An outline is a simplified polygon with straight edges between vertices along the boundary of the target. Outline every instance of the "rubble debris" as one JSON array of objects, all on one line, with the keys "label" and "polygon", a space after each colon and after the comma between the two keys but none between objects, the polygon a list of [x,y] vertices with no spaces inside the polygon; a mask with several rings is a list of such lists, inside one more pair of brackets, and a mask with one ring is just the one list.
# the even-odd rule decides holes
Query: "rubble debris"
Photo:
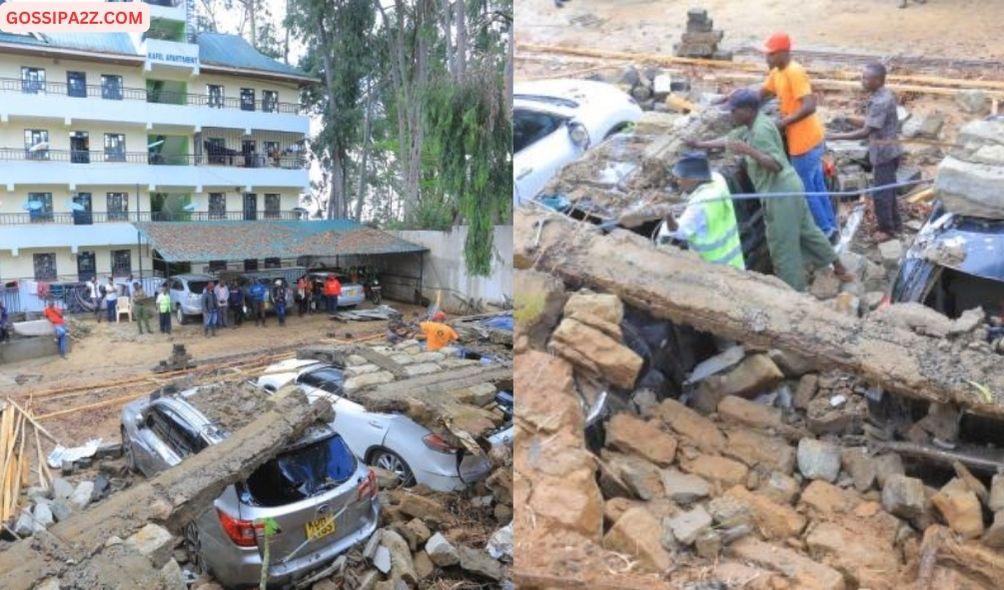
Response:
[{"label": "rubble debris", "polygon": [[803,476],[808,479],[820,479],[830,482],[834,482],[839,474],[841,466],[840,448],[831,443],[809,438],[804,438],[798,443],[797,455],[798,467]]},{"label": "rubble debris", "polygon": [[709,18],[706,9],[692,8],[687,12],[687,24],[679,43],[674,46],[674,54],[680,57],[731,60],[732,56],[731,52],[721,51],[718,46],[724,35],[724,31],[713,29],[713,20]]},{"label": "rubble debris", "polygon": [[[806,295],[797,294],[778,284],[777,279],[704,263],[688,252],[652,248],[645,238],[619,229],[607,234],[557,216],[520,209],[515,214],[515,263],[519,268],[543,267],[566,279],[613,292],[630,304],[639,306],[663,317],[748,343],[791,349],[811,355],[818,364],[849,370],[893,393],[940,403],[955,403],[962,409],[989,416],[1004,416],[1004,404],[996,403],[996,392],[1004,392],[1004,360],[997,355],[967,348],[954,355],[941,349],[944,342],[874,321],[871,316],[859,319],[838,314]],[[625,284],[617,269],[629,266],[638,270],[639,280]],[[992,392],[989,400],[968,383],[978,383]],[[856,347],[846,347],[845,337],[854,332]],[[790,310],[797,307],[801,321],[793,321]]]},{"label": "rubble debris", "polygon": [[172,352],[166,360],[161,360],[153,370],[156,373],[161,373],[179,371],[195,368],[196,366],[192,356],[188,354],[184,344],[176,343],[172,345]]},{"label": "rubble debris", "polygon": [[230,484],[243,478],[318,419],[330,419],[330,405],[321,400],[311,404],[293,388],[278,396],[273,408],[258,415],[252,422],[223,441],[189,458],[176,468],[167,470],[150,480],[119,493],[85,511],[77,513],[45,530],[37,531],[32,539],[19,541],[0,553],[0,570],[5,572],[5,588],[15,590],[32,588],[38,580],[56,576],[65,580],[86,580],[95,575],[108,576],[112,571],[119,587],[158,587],[152,580],[160,575],[159,570],[152,570],[150,560],[127,544],[104,545],[109,538],[127,539],[149,523],[160,525],[176,535]]}]

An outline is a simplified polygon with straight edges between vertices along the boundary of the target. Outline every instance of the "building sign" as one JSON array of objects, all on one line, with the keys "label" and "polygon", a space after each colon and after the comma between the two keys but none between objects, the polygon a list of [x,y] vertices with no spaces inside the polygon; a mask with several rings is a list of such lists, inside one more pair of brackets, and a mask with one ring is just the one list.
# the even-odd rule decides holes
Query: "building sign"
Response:
[{"label": "building sign", "polygon": [[147,60],[151,62],[162,63],[171,65],[194,66],[199,66],[199,58],[195,56],[167,53],[159,51],[151,51],[147,53]]}]

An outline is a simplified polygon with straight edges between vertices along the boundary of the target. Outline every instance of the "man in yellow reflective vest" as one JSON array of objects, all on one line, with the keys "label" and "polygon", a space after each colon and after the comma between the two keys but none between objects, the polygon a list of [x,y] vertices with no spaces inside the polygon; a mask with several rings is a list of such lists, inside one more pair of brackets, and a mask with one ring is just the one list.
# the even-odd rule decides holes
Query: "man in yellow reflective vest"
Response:
[{"label": "man in yellow reflective vest", "polygon": [[711,170],[706,154],[699,152],[685,154],[674,166],[672,172],[681,190],[688,195],[688,205],[678,220],[671,213],[667,217],[665,225],[659,236],[660,243],[670,236],[684,242],[704,260],[716,264],[727,264],[741,270],[746,269],[738,227],[728,184],[722,175]]}]

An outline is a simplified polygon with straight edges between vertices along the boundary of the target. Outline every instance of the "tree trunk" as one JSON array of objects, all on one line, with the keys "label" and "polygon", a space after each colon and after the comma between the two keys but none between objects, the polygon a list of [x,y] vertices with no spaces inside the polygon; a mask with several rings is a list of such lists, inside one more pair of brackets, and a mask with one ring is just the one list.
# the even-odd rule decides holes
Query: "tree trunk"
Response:
[{"label": "tree trunk", "polygon": [[451,4],[450,0],[442,0],[441,7],[442,24],[444,33],[446,62],[447,64],[447,70],[455,80],[456,75],[456,67],[452,31],[452,21]]},{"label": "tree trunk", "polygon": [[371,122],[373,99],[372,79],[368,79],[367,84],[366,99],[364,111],[363,130],[363,138],[361,152],[355,209],[353,217],[357,222],[361,219],[362,211],[367,192],[367,165],[372,128]]},{"label": "tree trunk", "polygon": [[514,18],[514,13],[510,17],[508,36],[508,41],[506,58],[505,77],[505,90],[506,104],[511,106],[513,102],[514,74],[514,47],[515,43],[514,34],[515,23]]},{"label": "tree trunk", "polygon": [[[881,320],[877,314],[861,319],[842,314],[807,294],[797,293],[773,277],[704,262],[695,255],[675,248],[655,248],[646,238],[620,228],[605,236],[596,227],[558,215],[520,209],[514,215],[514,264],[519,268],[533,268],[559,276],[567,283],[617,295],[625,304],[649,311],[656,317],[692,326],[697,329],[757,346],[796,352],[820,369],[836,368],[856,374],[897,395],[939,403],[951,403],[977,414],[1004,419],[1004,356],[966,347],[965,337],[954,341],[922,335]],[[990,391],[986,398],[973,383]]]},{"label": "tree trunk", "polygon": [[455,54],[456,72],[454,79],[458,82],[462,81],[465,77],[466,73],[467,49],[468,42],[467,37],[467,10],[465,0],[455,0],[456,21],[457,35]]}]

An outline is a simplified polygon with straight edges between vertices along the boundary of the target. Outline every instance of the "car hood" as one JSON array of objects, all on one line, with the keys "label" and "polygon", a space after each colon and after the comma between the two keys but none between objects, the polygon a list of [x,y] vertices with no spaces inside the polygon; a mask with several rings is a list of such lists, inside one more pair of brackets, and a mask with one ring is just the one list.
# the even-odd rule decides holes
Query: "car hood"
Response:
[{"label": "car hood", "polygon": [[539,110],[544,110],[569,117],[574,117],[578,112],[601,106],[629,102],[631,98],[615,86],[601,82],[586,80],[564,79],[534,81],[517,83],[514,87],[514,108],[523,107]]}]

